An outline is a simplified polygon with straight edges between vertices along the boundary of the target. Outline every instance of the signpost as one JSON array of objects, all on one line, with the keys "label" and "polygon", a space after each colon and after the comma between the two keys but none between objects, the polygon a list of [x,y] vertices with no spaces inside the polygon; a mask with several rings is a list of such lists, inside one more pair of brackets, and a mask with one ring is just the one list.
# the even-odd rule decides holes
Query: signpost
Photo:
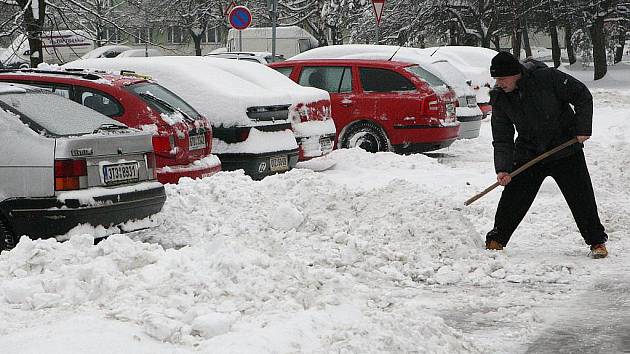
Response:
[{"label": "signpost", "polygon": [[379,40],[380,23],[382,16],[385,4],[385,0],[372,0],[373,8],[376,19],[376,44],[379,44],[380,38]]},{"label": "signpost", "polygon": [[232,8],[229,14],[229,21],[232,28],[239,30],[239,51],[242,51],[242,30],[247,28],[251,25],[252,21],[252,17],[251,13],[247,7],[243,6],[236,6]]},{"label": "signpost", "polygon": [[276,62],[276,40],[277,14],[278,0],[267,0],[268,2],[268,9],[269,9],[272,21],[272,62]]}]

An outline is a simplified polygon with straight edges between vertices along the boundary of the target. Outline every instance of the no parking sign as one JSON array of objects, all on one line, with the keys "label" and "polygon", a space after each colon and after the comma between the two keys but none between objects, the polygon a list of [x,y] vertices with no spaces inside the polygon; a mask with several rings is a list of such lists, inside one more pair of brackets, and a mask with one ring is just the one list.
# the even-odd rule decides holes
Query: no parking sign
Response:
[{"label": "no parking sign", "polygon": [[241,30],[245,29],[250,26],[252,21],[252,17],[251,13],[247,7],[243,6],[236,6],[230,11],[229,16],[229,20],[230,24],[234,29]]}]

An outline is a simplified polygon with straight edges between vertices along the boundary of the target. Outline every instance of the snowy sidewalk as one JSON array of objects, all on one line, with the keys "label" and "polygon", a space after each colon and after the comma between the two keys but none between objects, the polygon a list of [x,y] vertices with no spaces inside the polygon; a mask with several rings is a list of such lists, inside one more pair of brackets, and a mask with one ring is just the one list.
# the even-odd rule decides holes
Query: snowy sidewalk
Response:
[{"label": "snowy sidewalk", "polygon": [[607,277],[597,282],[592,290],[587,291],[582,295],[562,308],[554,310],[559,313],[560,319],[551,324],[548,329],[530,345],[526,353],[554,353],[630,353],[630,278],[625,274],[612,277]]}]

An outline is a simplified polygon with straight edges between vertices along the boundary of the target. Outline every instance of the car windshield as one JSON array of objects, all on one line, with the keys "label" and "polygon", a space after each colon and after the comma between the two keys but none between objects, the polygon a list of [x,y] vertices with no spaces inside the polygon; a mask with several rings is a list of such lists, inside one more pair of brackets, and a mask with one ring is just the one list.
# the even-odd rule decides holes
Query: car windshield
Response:
[{"label": "car windshield", "polygon": [[[129,89],[133,92],[139,95],[142,99],[153,107],[157,108],[162,113],[169,114],[173,113],[170,107],[173,107],[181,111],[191,118],[196,119],[200,119],[200,114],[183,100],[172,92],[157,84],[148,82],[143,82],[129,86]],[[166,103],[166,105],[160,104],[160,100]]]},{"label": "car windshield", "polygon": [[40,127],[43,131],[36,130],[34,126],[27,124],[33,129],[42,134],[47,134],[55,136],[61,136],[82,135],[92,133],[102,127],[125,127],[124,125],[91,109],[70,100],[54,94],[31,92],[26,93],[12,93],[0,95],[0,104],[4,104],[22,116],[21,118],[29,121]]},{"label": "car windshield", "polygon": [[418,65],[413,65],[405,68],[405,70],[413,74],[419,78],[425,81],[432,87],[444,86],[446,84],[442,80],[433,74],[424,69]]}]

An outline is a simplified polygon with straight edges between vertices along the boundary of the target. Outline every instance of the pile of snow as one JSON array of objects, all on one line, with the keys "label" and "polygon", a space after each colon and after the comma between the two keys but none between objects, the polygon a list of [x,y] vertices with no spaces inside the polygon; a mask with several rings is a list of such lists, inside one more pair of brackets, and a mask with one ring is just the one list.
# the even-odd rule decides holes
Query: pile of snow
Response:
[{"label": "pile of snow", "polygon": [[[484,352],[482,348],[448,324],[415,295],[424,288],[458,285],[490,287],[503,283],[564,283],[572,280],[571,265],[541,264],[514,264],[501,254],[488,255],[482,248],[482,236],[461,212],[460,187],[451,189],[449,196],[437,194],[422,171],[449,174],[450,169],[425,156],[372,155],[356,149],[336,151],[331,158],[337,161],[330,177],[301,169],[255,182],[239,172],[221,173],[203,180],[182,179],[178,185],[167,185],[168,199],[163,212],[156,216],[157,228],[137,233],[135,237],[149,243],[141,243],[117,234],[93,247],[91,235],[76,235],[67,242],[22,240],[16,249],[0,256],[0,300],[7,315],[33,315],[39,311],[60,312],[79,307],[85,313],[138,325],[145,335],[157,340],[217,352],[351,352],[414,351],[450,353]],[[372,185],[357,185],[335,177],[335,172],[355,176],[392,169],[393,173]],[[397,170],[411,170],[427,183],[397,178]],[[13,332],[19,324],[5,323],[0,333]]]}]

